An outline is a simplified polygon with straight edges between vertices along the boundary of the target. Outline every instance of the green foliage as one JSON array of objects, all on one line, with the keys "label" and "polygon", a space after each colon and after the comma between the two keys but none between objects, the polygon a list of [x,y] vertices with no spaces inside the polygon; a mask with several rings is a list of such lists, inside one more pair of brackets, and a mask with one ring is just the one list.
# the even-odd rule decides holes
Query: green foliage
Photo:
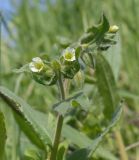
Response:
[{"label": "green foliage", "polygon": [[118,94],[116,92],[116,85],[114,77],[111,69],[110,66],[102,54],[98,54],[96,58],[96,70],[97,84],[98,90],[103,100],[104,108],[104,113],[106,117],[110,119],[117,105],[119,100],[118,99]]},{"label": "green foliage", "polygon": [[3,87],[0,87],[0,95],[1,97],[8,105],[14,112],[15,117],[20,127],[23,131],[29,138],[30,140],[40,148],[44,150],[46,150],[46,147],[47,145],[51,145],[51,139],[49,134],[46,128],[42,127],[40,123],[43,119],[44,122],[45,118],[44,120],[42,117],[41,113],[40,113],[36,111],[32,110],[30,106],[20,98],[18,97],[13,93],[7,89]]},{"label": "green foliage", "polygon": [[[88,146],[89,148],[90,144],[94,144],[94,140],[92,140],[84,134],[71,127],[67,125],[64,125],[62,135],[69,140],[78,147],[82,150],[83,148],[84,153],[89,153],[90,149],[88,151]],[[104,148],[100,147],[96,150],[96,154],[99,158],[100,157],[104,159],[113,160],[117,160],[117,158],[109,151]],[[79,155],[78,154],[78,150],[74,152],[76,153],[75,154]],[[99,139],[101,137],[100,135]],[[96,139],[97,141],[97,138]],[[74,156],[74,153],[73,154]]]},{"label": "green foliage", "polygon": [[67,98],[67,99],[56,104],[54,104],[54,107],[53,105],[55,111],[59,112],[60,114],[65,115],[69,113],[69,112],[73,112],[71,111],[77,108],[76,107],[78,108],[79,107],[84,110],[87,111],[89,108],[89,104],[90,106],[88,98],[81,92],[80,92],[75,94],[71,97]]},{"label": "green foliage", "polygon": [[[72,138],[66,138],[71,140],[70,147],[68,149],[68,154],[73,148],[75,152],[77,148],[85,148],[91,143],[90,138],[95,139],[109,123],[109,121],[118,102],[118,97],[113,101],[108,88],[106,92],[106,86],[110,85],[112,90],[112,96],[117,97],[117,93],[126,100],[126,104],[120,127],[121,136],[124,143],[124,148],[138,140],[138,126],[136,122],[137,117],[139,96],[138,77],[138,62],[139,56],[138,43],[138,18],[139,12],[138,8],[139,4],[138,0],[132,0],[115,1],[107,0],[101,1],[83,0],[70,0],[43,1],[43,5],[40,6],[40,1],[31,1],[22,1],[17,5],[16,1],[13,2],[15,11],[9,24],[3,27],[8,28],[9,37],[2,37],[1,48],[1,72],[0,76],[2,85],[5,86],[13,91],[28,102],[33,107],[47,113],[51,110],[51,106],[58,101],[57,90],[54,86],[50,88],[42,86],[38,84],[32,83],[26,74],[22,76],[22,81],[18,84],[18,76],[12,72],[12,68],[18,68],[31,61],[32,57],[40,57],[49,61],[53,58],[56,59],[61,55],[61,51],[69,46],[73,48],[80,44],[81,38],[87,37],[91,43],[97,40],[97,43],[94,43],[88,47],[88,44],[82,44],[79,48],[79,56],[83,51],[83,57],[87,62],[83,63],[79,57],[79,62],[82,70],[85,74],[85,85],[83,89],[90,101],[89,109],[81,118],[80,115],[83,106],[73,107],[69,106],[76,112],[69,112],[65,116],[65,121],[77,129],[63,131],[68,135],[71,133]],[[8,139],[6,143],[5,152],[7,158],[14,160],[22,158],[22,153],[28,144],[32,146],[32,142],[28,141],[21,135],[17,136],[20,129],[15,128],[16,123],[20,123],[14,121],[10,124],[6,122]],[[114,131],[111,137],[111,135],[105,137],[105,145],[102,144],[96,151],[93,158],[98,160],[102,159],[113,160],[121,159],[119,152],[121,148],[115,143],[119,140],[113,137]],[[88,28],[93,28],[91,27],[102,13],[104,11],[111,23],[109,24],[118,24],[120,33],[116,37],[107,30],[103,35],[103,38],[99,39],[99,31],[103,31],[98,29],[104,22],[108,26],[108,20],[103,16],[99,24],[93,27],[98,27],[95,31],[87,33]],[[65,82],[70,95],[74,90],[78,83],[76,78],[76,84],[74,78],[74,81],[69,80]],[[103,57],[98,57],[104,62],[98,67],[96,61],[98,55],[94,55],[97,48],[102,51],[107,50],[103,53]],[[135,159],[138,155],[138,151],[135,147],[133,150],[127,152],[129,159]],[[45,121],[45,126],[48,126],[51,131],[50,136],[54,133],[54,126],[46,122],[48,118],[42,119],[40,124]],[[93,53],[93,64],[86,59],[86,55],[90,58],[86,52],[92,54]],[[105,68],[103,72],[98,73],[93,70],[98,68]],[[10,122],[10,110],[4,112],[4,113]],[[105,72],[108,77],[109,82],[108,85],[105,79]],[[12,151],[17,153],[17,157],[11,156]],[[85,102],[79,95],[78,99],[81,103]],[[74,136],[74,130],[78,130],[79,135]],[[118,44],[108,49],[111,45],[115,44],[115,38]],[[116,81],[116,84],[110,79],[110,77],[114,77]],[[81,131],[85,137],[78,138]],[[19,144],[18,150],[12,142]],[[1,107],[5,109],[8,108],[2,103]],[[47,114],[38,114],[42,117],[47,116]],[[97,73],[104,81],[98,79]],[[102,88],[97,87],[100,85],[105,84]],[[79,39],[78,43],[73,44],[72,42],[77,42],[77,39]],[[25,71],[26,67],[21,69],[21,71]],[[2,17],[4,22],[5,13]],[[102,66],[102,64],[107,66],[106,68]],[[31,112],[35,112],[31,107]],[[84,30],[84,36],[81,36]],[[95,34],[97,38],[94,38],[94,32]],[[99,80],[102,82],[98,85]],[[85,69],[85,64],[88,65]],[[76,146],[71,146],[75,143]],[[111,105],[110,108],[106,106]],[[38,147],[37,149],[36,149],[39,154]],[[110,99],[108,102],[108,96]],[[56,114],[52,112],[54,116]],[[81,144],[86,144],[85,146]]]},{"label": "green foliage", "polygon": [[41,156],[37,151],[33,150],[27,150],[25,153],[25,160],[42,160],[42,157]]},{"label": "green foliage", "polygon": [[107,31],[108,32],[110,25],[109,27],[109,23],[105,16],[106,15],[103,15],[100,23],[98,26],[94,26],[88,29],[87,32],[87,33],[90,35],[85,38],[82,38],[81,41],[82,45],[84,43],[95,43],[93,42],[97,43],[100,43],[100,39],[101,41],[104,37],[104,35]]},{"label": "green foliage", "polygon": [[92,157],[92,155],[95,151],[98,146],[102,141],[104,138],[104,137],[117,122],[119,119],[121,115],[122,111],[121,105],[118,109],[119,110],[115,112],[117,113],[114,113],[113,117],[109,125],[100,135],[101,136],[99,136],[95,139],[93,141],[87,148],[84,148],[74,152],[68,159],[68,160],[81,159],[85,159],[87,160]]},{"label": "green foliage", "polygon": [[7,136],[6,131],[5,121],[3,113],[0,111],[0,159],[3,160],[4,160],[5,147],[6,141]]}]

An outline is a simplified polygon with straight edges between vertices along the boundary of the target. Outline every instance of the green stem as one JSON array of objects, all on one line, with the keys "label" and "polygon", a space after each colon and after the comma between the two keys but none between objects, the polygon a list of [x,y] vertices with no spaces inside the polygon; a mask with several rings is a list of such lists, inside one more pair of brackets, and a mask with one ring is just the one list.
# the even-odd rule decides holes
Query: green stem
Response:
[{"label": "green stem", "polygon": [[[50,157],[50,160],[56,160],[57,153],[60,139],[61,133],[63,122],[63,116],[60,114],[58,114],[57,120],[57,124],[55,133],[53,145]],[[61,93],[61,100],[65,100],[65,94],[62,78],[60,74],[59,79],[59,86]]]},{"label": "green stem", "polygon": [[90,76],[86,76],[85,78],[85,82],[89,84],[96,84],[96,79],[95,78]]},{"label": "green stem", "polygon": [[87,54],[89,55],[92,65],[93,70],[95,68],[94,63],[93,57],[91,53]]}]

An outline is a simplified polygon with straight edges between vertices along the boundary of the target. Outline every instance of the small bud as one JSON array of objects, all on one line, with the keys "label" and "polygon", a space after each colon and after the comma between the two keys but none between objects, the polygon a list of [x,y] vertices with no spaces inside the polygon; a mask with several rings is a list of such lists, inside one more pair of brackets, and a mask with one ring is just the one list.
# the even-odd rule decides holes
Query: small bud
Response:
[{"label": "small bud", "polygon": [[84,75],[82,71],[78,71],[76,75],[74,77],[74,83],[78,88],[82,88],[84,83]]},{"label": "small bud", "polygon": [[36,57],[31,60],[33,61],[29,63],[29,67],[32,72],[39,73],[44,69],[44,64],[41,58],[37,57]]},{"label": "small bud", "polygon": [[119,29],[119,27],[115,25],[112,26],[111,25],[108,32],[111,33],[116,33]]},{"label": "small bud", "polygon": [[75,49],[73,48],[69,48],[69,47],[63,51],[62,55],[65,61],[67,61],[71,62],[76,60],[75,51]]},{"label": "small bud", "polygon": [[52,61],[52,66],[55,71],[60,71],[61,67],[60,63],[56,60]]}]

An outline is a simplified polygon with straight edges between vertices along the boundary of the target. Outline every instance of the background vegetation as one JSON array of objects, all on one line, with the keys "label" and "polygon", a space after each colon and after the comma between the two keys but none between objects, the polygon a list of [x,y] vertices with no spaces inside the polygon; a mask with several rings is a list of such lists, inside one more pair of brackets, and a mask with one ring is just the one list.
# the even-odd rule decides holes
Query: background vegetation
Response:
[{"label": "background vegetation", "polygon": [[[45,0],[40,2],[39,0],[22,0],[19,2],[11,0],[14,10],[12,17],[9,23],[6,22],[5,15],[4,14],[1,20],[8,32],[8,38],[2,37],[1,44],[1,84],[9,88],[24,99],[35,108],[41,111],[48,112],[51,108],[52,105],[58,101],[57,91],[55,87],[47,88],[47,89],[38,84],[34,83],[27,75],[17,75],[12,72],[12,69],[17,68],[30,61],[31,61],[32,57],[39,56],[45,54],[49,60],[60,55],[60,51],[71,42],[74,42],[88,27],[97,22],[103,11],[111,22],[109,23],[118,25],[120,29],[118,37],[118,44],[108,51],[110,52],[105,55],[112,67],[119,90],[119,94],[125,99],[125,103],[124,112],[119,127],[119,132],[115,131],[107,136],[103,146],[109,150],[112,155],[111,160],[114,159],[131,160],[139,160],[139,147],[129,148],[132,144],[139,143],[139,87],[138,83],[139,79],[139,44],[138,46],[139,34],[138,30],[139,24],[138,18],[139,12],[139,0],[124,0],[120,1],[106,0],[95,0],[97,1],[89,0],[52,0]],[[101,114],[101,104],[99,104],[99,100],[96,99],[93,103],[92,113],[86,117],[83,122],[79,112],[70,122],[70,124],[82,131],[92,138],[96,136],[96,135],[101,129],[105,123]],[[12,157],[11,160],[15,160],[18,159],[17,149],[19,144],[18,136],[20,132],[12,117],[11,113],[8,109],[3,107],[5,111],[5,116],[7,119],[7,131],[10,133],[6,145],[6,150],[8,157]],[[97,90],[90,94],[90,85],[88,84],[85,89],[88,94],[92,95],[94,100],[97,96]],[[25,144],[29,143],[26,138],[22,134],[21,149],[24,149]],[[103,152],[96,154],[96,159],[107,159],[107,157],[101,155]]]}]

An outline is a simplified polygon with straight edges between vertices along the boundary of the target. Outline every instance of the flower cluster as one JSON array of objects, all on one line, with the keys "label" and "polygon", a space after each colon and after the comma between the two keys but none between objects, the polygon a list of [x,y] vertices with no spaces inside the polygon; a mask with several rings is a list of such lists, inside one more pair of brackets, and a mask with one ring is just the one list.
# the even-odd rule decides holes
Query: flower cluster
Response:
[{"label": "flower cluster", "polygon": [[61,56],[60,58],[60,62],[56,61],[54,61],[49,65],[44,62],[40,57],[36,57],[31,60],[33,61],[29,63],[29,68],[32,73],[34,79],[38,82],[45,85],[50,85],[55,84],[58,78],[57,71],[62,73],[65,78],[73,78],[78,71],[79,71],[80,67],[78,60],[78,58],[76,58],[76,50],[73,48],[69,48],[69,47],[63,51]]},{"label": "flower cluster", "polygon": [[[110,26],[108,21],[104,14],[101,19],[101,23],[96,26],[94,26],[90,27],[80,39],[75,48],[67,47],[69,48],[64,49],[59,59],[53,61],[49,63],[44,63],[47,62],[39,57],[33,58],[29,65],[29,68],[31,72],[34,79],[38,82],[45,85],[51,85],[56,83],[59,77],[59,72],[64,78],[73,79],[75,76],[77,80],[77,78],[81,77],[80,68],[85,68],[85,66],[88,66],[92,68],[95,68],[95,56],[93,56],[99,52],[104,51],[111,47],[112,45],[116,44],[116,42],[114,38],[116,34],[116,33],[119,29],[119,27],[115,25],[111,26]],[[80,62],[79,60],[80,57]]]}]

